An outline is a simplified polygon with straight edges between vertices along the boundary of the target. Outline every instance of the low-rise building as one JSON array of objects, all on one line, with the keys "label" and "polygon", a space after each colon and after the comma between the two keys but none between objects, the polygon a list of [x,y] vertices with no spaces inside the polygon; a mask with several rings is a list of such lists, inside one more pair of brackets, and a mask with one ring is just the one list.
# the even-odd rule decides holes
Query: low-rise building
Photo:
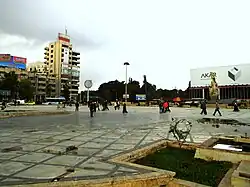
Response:
[{"label": "low-rise building", "polygon": [[31,63],[27,66],[28,76],[32,84],[35,89],[34,98],[35,101],[39,101],[41,102],[45,101],[45,98],[48,97],[56,97],[56,92],[55,90],[56,86],[55,81],[55,77],[52,76],[48,74],[47,69],[47,65],[42,62],[33,62],[35,63]]}]

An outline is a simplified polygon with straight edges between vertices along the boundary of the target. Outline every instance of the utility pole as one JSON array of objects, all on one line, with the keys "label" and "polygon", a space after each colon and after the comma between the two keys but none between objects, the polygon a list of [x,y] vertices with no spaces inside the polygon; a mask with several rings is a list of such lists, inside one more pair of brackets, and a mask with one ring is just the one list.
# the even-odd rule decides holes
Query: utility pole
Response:
[{"label": "utility pole", "polygon": [[125,102],[127,102],[127,97],[128,93],[127,88],[127,66],[131,64],[127,63],[129,62],[125,62],[124,64],[126,68],[125,79],[126,79],[125,82]]},{"label": "utility pole", "polygon": [[147,94],[148,96],[147,91],[147,82],[146,75],[143,75],[144,81],[143,80],[144,84],[145,92],[146,99],[146,103],[148,101],[148,97]]}]

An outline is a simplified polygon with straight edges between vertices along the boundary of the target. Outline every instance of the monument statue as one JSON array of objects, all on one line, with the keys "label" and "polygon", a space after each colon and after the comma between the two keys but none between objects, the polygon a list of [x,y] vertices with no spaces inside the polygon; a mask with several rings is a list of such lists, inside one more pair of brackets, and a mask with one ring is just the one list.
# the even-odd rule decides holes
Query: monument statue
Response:
[{"label": "monument statue", "polygon": [[209,85],[209,90],[210,100],[214,100],[214,101],[218,99],[220,98],[218,98],[219,96],[219,92],[218,83],[216,81],[216,73],[214,72],[210,72],[211,82],[210,87]]}]

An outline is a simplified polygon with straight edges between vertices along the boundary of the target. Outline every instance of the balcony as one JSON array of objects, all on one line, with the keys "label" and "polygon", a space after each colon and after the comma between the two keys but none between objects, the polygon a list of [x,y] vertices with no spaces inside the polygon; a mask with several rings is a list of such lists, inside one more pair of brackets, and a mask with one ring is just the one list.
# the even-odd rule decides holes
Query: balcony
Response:
[{"label": "balcony", "polygon": [[49,47],[45,47],[44,50],[49,51]]},{"label": "balcony", "polygon": [[48,60],[49,58],[50,57],[46,55],[45,57],[44,55],[44,59]]},{"label": "balcony", "polygon": [[69,91],[72,92],[78,92],[78,89],[72,88],[70,88]]},{"label": "balcony", "polygon": [[81,54],[78,52],[72,51],[72,56],[77,56]]},{"label": "balcony", "polygon": [[49,53],[50,52],[46,51],[45,50],[44,55],[48,56],[46,55],[49,55]]},{"label": "balcony", "polygon": [[78,76],[72,76],[72,80],[75,81],[79,81],[80,77]]},{"label": "balcony", "polygon": [[72,56],[72,60],[79,60],[81,58],[78,56]]}]

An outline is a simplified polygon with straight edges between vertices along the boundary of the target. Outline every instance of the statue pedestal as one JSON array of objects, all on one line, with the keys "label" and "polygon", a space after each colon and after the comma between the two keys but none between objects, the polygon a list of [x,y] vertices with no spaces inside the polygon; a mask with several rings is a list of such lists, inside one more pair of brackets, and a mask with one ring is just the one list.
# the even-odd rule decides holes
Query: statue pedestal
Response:
[{"label": "statue pedestal", "polygon": [[218,101],[218,96],[210,96],[210,102],[212,103],[216,103],[217,99]]}]

